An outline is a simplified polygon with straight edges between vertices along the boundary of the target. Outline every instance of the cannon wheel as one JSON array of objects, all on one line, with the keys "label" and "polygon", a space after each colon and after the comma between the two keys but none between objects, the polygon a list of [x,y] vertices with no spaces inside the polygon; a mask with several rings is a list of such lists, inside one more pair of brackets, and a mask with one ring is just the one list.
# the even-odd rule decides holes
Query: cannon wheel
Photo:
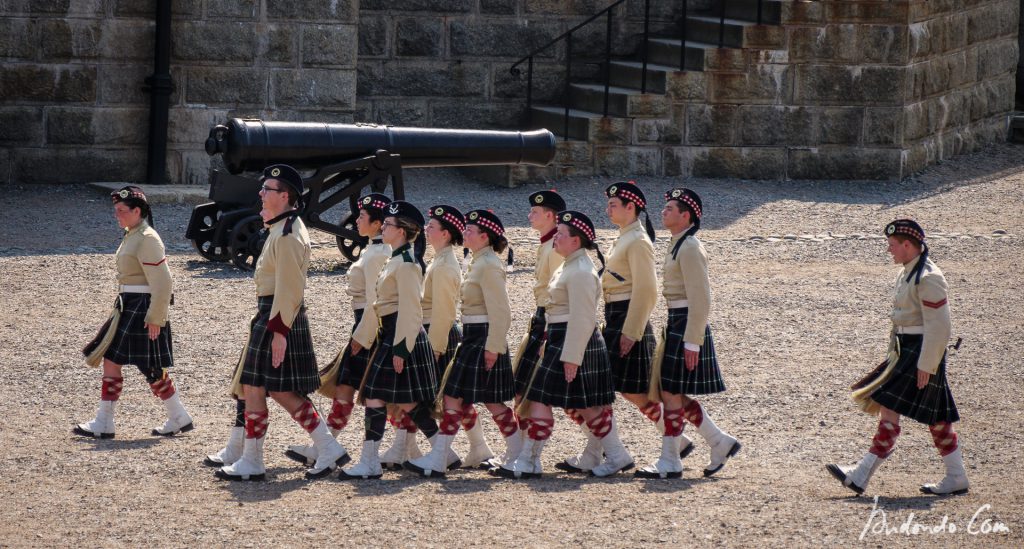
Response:
[{"label": "cannon wheel", "polygon": [[193,211],[190,227],[198,234],[191,242],[198,253],[207,260],[221,262],[228,261],[231,257],[226,247],[215,245],[215,239],[216,227],[220,220],[223,212],[217,203],[208,203],[196,207]]},{"label": "cannon wheel", "polygon": [[235,224],[231,232],[228,247],[232,263],[244,270],[254,270],[256,262],[260,254],[267,236],[263,228],[263,221],[260,215],[251,215],[240,220]]},{"label": "cannon wheel", "polygon": [[[339,235],[336,238],[337,245],[343,256],[354,263],[360,256],[362,251],[365,247],[365,241],[349,239]],[[352,212],[341,222],[341,226],[354,232],[357,232],[356,221],[359,212]]]}]

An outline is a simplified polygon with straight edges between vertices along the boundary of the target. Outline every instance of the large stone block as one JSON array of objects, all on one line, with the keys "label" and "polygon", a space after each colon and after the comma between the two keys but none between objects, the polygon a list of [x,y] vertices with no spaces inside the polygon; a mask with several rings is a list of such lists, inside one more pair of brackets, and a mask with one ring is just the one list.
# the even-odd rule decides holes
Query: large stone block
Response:
[{"label": "large stone block", "polygon": [[426,61],[387,61],[381,64],[359,63],[358,94],[362,96],[411,96],[466,97],[482,96],[486,89],[488,74],[486,66],[479,63],[453,63]]},{"label": "large stone block", "polygon": [[862,24],[872,23],[879,24],[898,24],[907,22],[909,15],[909,6],[907,2],[894,2],[885,0],[873,1],[849,0],[821,2],[825,5],[825,17],[828,22],[848,22]]},{"label": "large stone block", "polygon": [[984,80],[999,75],[1015,71],[1017,66],[1018,44],[1016,38],[1008,37],[989,42],[978,47],[978,67],[977,80]]},{"label": "large stone block", "polygon": [[1016,36],[1019,19],[1020,0],[1003,0],[983,5],[967,12],[967,42],[972,44],[1003,36]]},{"label": "large stone block", "polygon": [[350,110],[354,108],[356,96],[356,72],[352,70],[330,69],[332,70],[305,69],[303,70],[275,70],[272,77],[273,83],[273,105],[277,107],[308,107],[341,109]]},{"label": "large stone block", "polygon": [[662,154],[663,163],[662,168],[662,175],[670,177],[690,177],[692,174],[692,160],[690,147],[682,146],[677,146],[673,147],[662,147]]},{"label": "large stone block", "polygon": [[78,20],[55,19],[40,21],[42,39],[41,44],[41,51],[44,59],[65,59],[69,58],[84,59],[96,58],[100,55],[99,44],[102,33],[101,28],[101,22],[96,20]]},{"label": "large stone block", "polygon": [[311,25],[302,27],[302,65],[307,66],[313,66],[328,65],[342,67],[354,68],[356,63],[357,45],[357,34],[355,25],[347,24],[345,25]]},{"label": "large stone block", "polygon": [[74,66],[59,67],[32,65],[9,64],[0,66],[0,97],[9,102],[20,101],[62,102],[67,103],[92,102],[96,101],[96,67]]},{"label": "large stone block", "polygon": [[47,109],[46,139],[48,144],[63,145],[144,145],[148,138],[148,108],[66,108],[60,107]]},{"label": "large stone block", "polygon": [[790,32],[790,59],[797,61],[821,61],[836,62],[898,64],[905,63],[908,55],[908,40],[905,26],[893,25],[873,25],[848,23],[818,27],[791,27]]},{"label": "large stone block", "polygon": [[267,102],[267,69],[239,68],[198,67],[190,69],[187,74],[187,88],[185,99],[187,103],[211,105],[230,105],[243,104],[264,106]]},{"label": "large stone block", "polygon": [[666,93],[669,98],[676,102],[687,101],[704,101],[707,96],[707,76],[705,72],[701,71],[690,71],[688,72],[676,72],[668,73],[666,77]]},{"label": "large stone block", "polygon": [[367,119],[379,124],[402,126],[416,126],[420,127],[429,126],[429,119],[430,113],[427,99],[414,100],[395,99],[375,100],[372,116]]},{"label": "large stone block", "polygon": [[359,58],[385,55],[388,51],[388,19],[378,16],[362,15],[359,18],[358,29],[358,54]]},{"label": "large stone block", "polygon": [[211,18],[218,17],[230,18],[237,20],[252,19],[256,17],[259,3],[251,0],[207,0],[207,16]]},{"label": "large stone block", "polygon": [[256,51],[255,27],[252,23],[236,22],[206,22],[174,21],[172,25],[172,55],[174,60],[189,61],[253,62]]},{"label": "large stone block", "polygon": [[692,156],[692,176],[717,178],[730,177],[750,179],[770,179],[781,180],[786,178],[786,149],[782,148],[701,147],[693,147],[690,152]]},{"label": "large stone block", "polygon": [[26,18],[2,18],[0,22],[0,58],[11,58],[34,59],[39,48],[38,20]]},{"label": "large stone block", "polygon": [[[558,102],[562,96],[565,86],[565,73],[564,68],[550,65],[535,65],[532,80],[532,101],[537,102]],[[492,97],[499,98],[515,98],[525,101],[527,93],[528,80],[525,65],[520,66],[521,71],[520,75],[512,75],[508,69],[507,64],[500,63],[492,66],[493,76]]]},{"label": "large stone block", "polygon": [[825,145],[857,145],[861,139],[861,132],[863,125],[863,107],[826,107],[821,111],[818,123],[819,136],[818,143]]},{"label": "large stone block", "polygon": [[690,145],[731,145],[737,142],[738,138],[736,129],[740,122],[740,108],[735,105],[723,105],[689,104],[686,108],[686,119],[685,123],[686,135],[684,143]]},{"label": "large stone block", "polygon": [[170,109],[168,121],[168,143],[193,147],[201,147],[213,126],[224,123],[228,118],[228,109],[221,109],[201,107],[175,107]]},{"label": "large stone block", "polygon": [[785,47],[786,39],[786,31],[784,27],[780,25],[753,25],[745,28],[743,35],[743,47],[748,48],[775,49],[780,49]]},{"label": "large stone block", "polygon": [[737,127],[738,135],[737,142],[742,145],[757,146],[809,145],[817,142],[815,113],[808,108],[764,105],[740,106],[733,123]]},{"label": "large stone block", "polygon": [[712,101],[718,103],[788,103],[793,95],[792,71],[789,65],[757,65],[745,73],[738,74],[724,73],[714,73],[710,75],[710,92]]},{"label": "large stone block", "polygon": [[812,1],[806,2],[781,2],[781,21],[785,24],[816,24],[825,22],[825,11],[824,2]]},{"label": "large stone block", "polygon": [[42,15],[66,15],[69,11],[71,0],[9,0],[0,4],[1,10],[5,15],[25,14]]},{"label": "large stone block", "polygon": [[575,16],[578,15],[592,15],[607,5],[597,0],[526,0],[523,4],[523,13],[528,14],[563,15]]},{"label": "large stone block", "polygon": [[256,65],[264,64],[293,66],[298,62],[297,58],[299,33],[293,24],[284,23],[284,24],[275,23],[261,24],[256,25],[255,35],[256,49]]},{"label": "large stone block", "polygon": [[866,107],[864,111],[864,124],[863,143],[867,145],[897,145],[903,143],[903,107]]},{"label": "large stone block", "polygon": [[430,107],[430,125],[437,127],[454,128],[505,129],[517,127],[521,116],[525,106],[518,102],[474,102],[468,103],[464,101],[433,101]]},{"label": "large stone block", "polygon": [[11,167],[12,163],[11,158],[13,149],[5,148],[0,148],[0,185],[11,183]]},{"label": "large stone block", "polygon": [[633,135],[632,131],[633,123],[632,119],[608,117],[590,119],[588,125],[588,142],[596,144],[620,144],[625,145],[630,143]]},{"label": "large stone block", "polygon": [[22,149],[14,155],[11,171],[11,181],[24,184],[45,183],[80,183],[96,181],[116,181],[139,182],[145,180],[146,160],[146,153],[143,147],[128,149],[108,149],[75,147],[69,148]]},{"label": "large stone block", "polygon": [[901,149],[874,149],[842,147],[838,148],[828,148],[822,147],[810,149],[793,149],[789,150],[788,173],[790,179],[895,180],[900,179]]},{"label": "large stone block", "polygon": [[[113,0],[113,14],[119,17],[142,17],[151,19],[155,16],[157,0]],[[202,16],[203,0],[175,0],[171,2],[172,16],[186,18],[197,18]]]},{"label": "large stone block", "polygon": [[398,8],[396,3],[389,0],[361,0],[359,7],[360,11],[377,11],[392,10],[398,12],[425,12],[448,13],[463,13],[470,12],[476,3],[472,0],[403,0]]},{"label": "large stone block", "polygon": [[41,146],[43,142],[43,112],[41,108],[11,106],[13,107],[0,107],[0,146]]},{"label": "large stone block", "polygon": [[560,26],[547,23],[522,24],[518,23],[485,23],[465,21],[453,21],[450,26],[451,55],[481,56],[520,57],[545,44],[558,35],[560,31]]},{"label": "large stone block", "polygon": [[[359,12],[359,0],[334,0],[330,1],[318,0],[266,0],[266,13],[269,20],[293,19],[323,23],[356,23]],[[363,5],[372,3],[364,0]]]},{"label": "large stone block", "polygon": [[480,0],[480,10],[482,14],[514,15],[516,12],[516,7],[519,3],[518,0]]},{"label": "large stone block", "polygon": [[181,173],[178,180],[178,184],[195,185],[208,185],[210,182],[214,159],[203,151],[193,151],[185,150],[180,152],[181,160]]},{"label": "large stone block", "polygon": [[399,19],[396,24],[395,37],[395,46],[396,54],[400,56],[441,57],[444,48],[443,41],[444,25],[441,18],[433,18],[420,17]]},{"label": "large stone block", "polygon": [[[143,91],[145,79],[153,73],[152,65],[137,64],[115,65],[100,64],[98,68],[97,84],[98,90],[98,103],[105,105],[112,105],[125,104],[135,105],[148,104],[150,100],[149,95]],[[181,86],[185,72],[172,66],[172,80],[175,86],[175,90],[171,96],[171,104],[176,104],[182,91]]]},{"label": "large stone block", "polygon": [[662,167],[661,150],[653,147],[641,147],[610,145],[595,145],[593,149],[594,167],[597,174],[602,175],[627,178],[636,176],[659,175]]},{"label": "large stone block", "polygon": [[656,118],[652,119],[635,119],[633,125],[634,133],[633,144],[651,144],[655,143],[668,144],[680,144],[682,139],[683,131],[682,120],[674,120],[671,118]]},{"label": "large stone block", "polygon": [[796,102],[800,104],[816,103],[845,105],[856,104],[896,105],[902,103],[906,76],[904,67],[809,65],[798,65],[795,89]]}]

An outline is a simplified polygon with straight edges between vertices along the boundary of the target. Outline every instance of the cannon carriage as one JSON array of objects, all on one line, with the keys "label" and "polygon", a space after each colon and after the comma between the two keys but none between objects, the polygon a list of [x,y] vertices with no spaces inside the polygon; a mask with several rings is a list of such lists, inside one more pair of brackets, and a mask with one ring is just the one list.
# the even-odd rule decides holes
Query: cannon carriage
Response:
[{"label": "cannon carriage", "polygon": [[[370,124],[343,124],[280,122],[236,118],[211,129],[205,146],[208,155],[221,155],[228,172],[214,169],[210,189],[210,202],[195,206],[185,234],[201,256],[212,261],[230,261],[240,268],[253,269],[263,245],[265,234],[259,212],[259,173],[268,165],[284,162],[306,173],[300,215],[307,226],[333,235],[344,258],[354,261],[367,243],[355,229],[358,197],[371,191],[383,193],[390,184],[394,199],[404,199],[403,167],[455,167],[522,164],[545,166],[554,158],[555,140],[551,131],[539,130],[526,132],[393,127]],[[345,202],[349,210],[338,216],[337,223],[324,218],[327,211]]]}]

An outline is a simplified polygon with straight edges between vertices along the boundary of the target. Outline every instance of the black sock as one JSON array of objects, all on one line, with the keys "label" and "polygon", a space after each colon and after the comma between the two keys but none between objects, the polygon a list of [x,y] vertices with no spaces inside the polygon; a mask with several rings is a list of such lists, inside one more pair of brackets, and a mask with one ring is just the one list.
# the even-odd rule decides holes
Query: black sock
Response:
[{"label": "black sock", "polygon": [[427,438],[433,437],[439,430],[438,426],[431,414],[429,407],[424,404],[420,404],[409,413],[414,423]]},{"label": "black sock", "polygon": [[234,427],[245,427],[245,400],[241,399],[236,399],[236,412],[234,424]]},{"label": "black sock", "polygon": [[382,439],[386,425],[387,412],[385,407],[377,407],[373,408],[367,407],[365,411],[364,427],[365,429],[365,440],[372,441],[379,441]]}]

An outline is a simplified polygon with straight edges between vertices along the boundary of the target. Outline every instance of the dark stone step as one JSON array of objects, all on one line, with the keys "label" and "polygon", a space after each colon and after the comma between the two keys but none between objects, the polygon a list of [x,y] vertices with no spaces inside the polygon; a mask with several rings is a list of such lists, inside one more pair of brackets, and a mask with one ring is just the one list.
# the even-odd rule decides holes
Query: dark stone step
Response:
[{"label": "dark stone step", "polygon": [[[658,38],[648,39],[648,62],[671,67],[678,67],[680,60],[681,41],[677,38]],[[704,71],[705,50],[716,48],[713,44],[687,40],[686,45],[686,57],[685,64],[686,70]]]},{"label": "dark stone step", "polygon": [[[757,23],[758,0],[725,0],[725,17],[745,21]],[[778,0],[761,0],[762,24],[777,25],[781,23],[781,12],[782,2]],[[717,16],[723,0],[713,0],[710,9],[701,14]]]},{"label": "dark stone step", "polygon": [[743,47],[743,40],[744,28],[753,24],[748,21],[726,18],[723,26],[721,20],[717,16],[693,15],[688,15],[686,23],[686,38],[688,43],[695,42],[719,45],[720,27],[723,35],[722,47],[732,47],[739,48]]}]

